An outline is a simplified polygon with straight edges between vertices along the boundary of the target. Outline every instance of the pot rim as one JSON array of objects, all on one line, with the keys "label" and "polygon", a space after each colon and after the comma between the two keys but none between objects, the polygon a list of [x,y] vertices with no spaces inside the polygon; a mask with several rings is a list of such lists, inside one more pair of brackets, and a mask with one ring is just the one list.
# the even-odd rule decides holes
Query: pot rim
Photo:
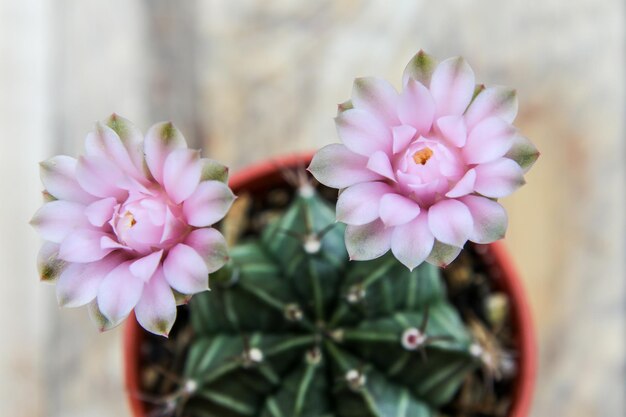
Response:
[{"label": "pot rim", "polygon": [[[484,250],[483,256],[492,272],[500,277],[498,285],[515,302],[511,303],[511,316],[517,337],[518,373],[509,417],[528,417],[531,408],[537,368],[537,357],[535,333],[530,306],[518,271],[503,241],[498,241],[487,245],[480,245]],[[138,359],[140,355],[141,343],[145,333],[136,320],[133,311],[124,326],[123,343],[123,372],[130,409],[133,417],[147,417],[144,403],[140,397],[140,363]],[[229,181],[229,185],[235,192],[278,176],[281,170],[300,167],[305,168],[312,159],[314,152],[304,152],[271,158],[244,168],[233,174]]]}]

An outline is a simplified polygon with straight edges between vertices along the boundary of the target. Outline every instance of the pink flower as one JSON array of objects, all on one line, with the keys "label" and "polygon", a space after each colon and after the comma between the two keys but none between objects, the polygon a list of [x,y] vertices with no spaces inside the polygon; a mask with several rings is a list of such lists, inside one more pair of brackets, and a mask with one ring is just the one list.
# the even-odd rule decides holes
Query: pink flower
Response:
[{"label": "pink flower", "polygon": [[134,308],[138,322],[150,332],[167,336],[175,320],[177,303],[185,302],[191,295],[208,289],[208,275],[221,267],[228,258],[224,237],[211,226],[225,216],[235,197],[226,184],[227,168],[211,160],[200,158],[199,151],[188,149],[184,136],[170,123],[160,123],[151,127],[145,138],[132,123],[114,114],[106,122],[96,124],[95,130],[87,135],[85,142],[85,155],[76,159],[66,156],[57,156],[41,163],[41,175],[48,200],[33,217],[32,224],[45,241],[39,256],[41,279],[57,281],[57,298],[61,306],[74,307],[90,304],[92,315],[103,331],[120,323]]},{"label": "pink flower", "polygon": [[510,194],[524,183],[523,173],[537,160],[538,152],[528,140],[519,134],[512,124],[517,112],[516,91],[507,88],[476,86],[473,71],[462,58],[450,58],[437,65],[432,58],[420,51],[410,62],[404,72],[402,93],[398,93],[387,81],[374,78],[355,79],[351,101],[340,105],[336,123],[339,135],[343,143],[326,146],[315,155],[309,169],[320,182],[330,187],[342,189],[337,204],[337,220],[346,223],[346,245],[352,259],[365,260],[379,257],[391,249],[396,258],[411,269],[425,261],[441,266],[447,265],[457,256],[467,240],[487,244],[503,237],[507,227],[507,214],[496,199]]}]

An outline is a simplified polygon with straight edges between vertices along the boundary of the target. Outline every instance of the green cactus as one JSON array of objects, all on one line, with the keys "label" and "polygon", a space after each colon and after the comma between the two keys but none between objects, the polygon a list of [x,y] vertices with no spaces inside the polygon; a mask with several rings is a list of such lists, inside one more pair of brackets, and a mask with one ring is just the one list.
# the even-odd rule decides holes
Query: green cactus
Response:
[{"label": "green cactus", "polygon": [[184,373],[188,388],[183,415],[201,417],[422,417],[437,415],[439,408],[451,400],[467,375],[480,365],[471,351],[472,341],[468,330],[447,298],[440,269],[425,263],[411,272],[390,255],[369,262],[349,262],[343,241],[344,226],[335,222],[334,210],[311,187],[304,187],[284,214],[258,237],[231,248],[229,264],[212,277],[212,291],[194,297],[190,303],[191,321],[195,334],[187,356]]}]

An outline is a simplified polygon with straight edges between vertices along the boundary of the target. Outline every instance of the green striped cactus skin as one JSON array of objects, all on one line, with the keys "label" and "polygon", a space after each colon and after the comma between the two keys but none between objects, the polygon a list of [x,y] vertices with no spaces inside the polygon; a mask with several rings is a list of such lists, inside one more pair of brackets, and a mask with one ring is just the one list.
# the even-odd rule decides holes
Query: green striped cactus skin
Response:
[{"label": "green striped cactus skin", "polygon": [[195,334],[186,359],[184,377],[190,387],[182,415],[204,417],[419,417],[437,416],[440,407],[450,402],[468,374],[481,365],[472,351],[472,340],[458,313],[448,300],[440,270],[426,262],[411,272],[391,256],[365,262],[349,262],[344,243],[344,227],[335,221],[334,209],[310,187],[302,188],[284,214],[256,239],[246,241],[231,249],[231,262],[211,279],[212,291],[194,297],[190,304],[191,321]]}]

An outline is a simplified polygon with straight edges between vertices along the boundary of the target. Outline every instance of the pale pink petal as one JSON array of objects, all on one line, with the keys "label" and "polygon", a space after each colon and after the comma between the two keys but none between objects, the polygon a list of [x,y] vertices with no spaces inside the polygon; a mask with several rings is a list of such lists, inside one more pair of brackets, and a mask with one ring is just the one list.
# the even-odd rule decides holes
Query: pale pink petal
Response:
[{"label": "pale pink petal", "polygon": [[421,49],[416,55],[414,55],[405,68],[403,74],[403,85],[406,85],[409,81],[411,79],[418,81],[424,85],[429,87],[430,80],[433,72],[437,65],[437,61],[431,56],[427,54]]},{"label": "pale pink petal", "polygon": [[449,143],[460,148],[465,145],[467,138],[467,132],[464,120],[462,116],[454,115],[449,116],[445,116],[438,118],[436,124],[438,129],[445,140]]},{"label": "pale pink petal", "polygon": [[144,163],[143,144],[143,135],[139,129],[130,121],[116,114],[112,114],[105,122],[105,124],[116,132],[127,151],[129,156],[139,173],[146,173],[146,168]]},{"label": "pale pink petal", "polygon": [[139,259],[132,262],[129,267],[131,273],[136,277],[141,278],[144,282],[148,282],[152,278],[160,263],[163,254],[163,250],[159,250]]},{"label": "pale pink petal", "polygon": [[70,234],[62,241],[59,252],[59,257],[64,260],[70,262],[86,263],[98,261],[110,253],[114,249],[110,248],[102,248],[101,243],[101,238],[106,235],[100,231],[82,229],[74,232]]},{"label": "pale pink petal", "polygon": [[345,238],[346,248],[349,254],[350,260],[368,260],[377,258],[383,255],[390,249],[391,241],[391,234],[394,228],[387,228],[381,220],[377,220],[365,225],[357,226],[347,225],[345,233]]},{"label": "pale pink petal", "polygon": [[367,164],[367,168],[372,171],[393,181],[396,181],[393,169],[391,163],[387,154],[381,151],[377,151],[370,156]]},{"label": "pale pink petal", "polygon": [[133,276],[129,269],[130,262],[125,262],[114,269],[104,278],[98,290],[97,299],[97,303],[100,311],[110,322],[117,323],[124,319],[132,310],[136,305],[140,298],[144,287],[143,281],[139,278]]},{"label": "pale pink petal", "polygon": [[95,156],[88,156],[86,157],[80,157],[76,169],[76,176],[78,181],[82,188],[92,195],[103,198],[114,197],[119,201],[123,200],[127,193],[121,186],[125,181],[125,176],[119,168],[112,162],[106,158]]},{"label": "pale pink petal", "polygon": [[40,174],[41,180],[47,192],[58,199],[87,204],[94,200],[94,197],[88,193],[81,187],[76,179],[76,170],[77,160],[68,156],[56,156],[40,163]]},{"label": "pale pink petal", "polygon": [[164,163],[163,174],[163,184],[168,194],[174,203],[179,204],[191,195],[197,187],[200,181],[202,166],[200,159],[200,152],[195,150],[183,149],[178,149],[171,152]]},{"label": "pale pink petal", "polygon": [[434,71],[432,77],[430,85],[430,91],[436,104],[436,116],[455,115],[461,115],[466,109],[472,98],[475,87],[475,79],[474,74],[471,68],[464,59],[460,57],[447,59],[439,64]]},{"label": "pale pink petal", "polygon": [[358,154],[368,157],[377,150],[381,150],[385,152],[391,151],[392,140],[390,129],[375,117],[365,111],[357,109],[350,109],[337,116],[335,120],[339,136],[348,149]]},{"label": "pale pink petal", "polygon": [[386,226],[398,226],[409,222],[416,218],[420,212],[420,206],[414,201],[401,195],[394,193],[390,193],[384,195],[381,199],[379,212],[381,220],[385,223]]},{"label": "pale pink petal", "polygon": [[70,263],[60,276],[56,286],[57,299],[60,306],[65,307],[78,307],[89,303],[96,297],[100,285],[103,279],[115,268],[122,262],[122,258],[112,254],[99,261],[88,263]]},{"label": "pale pink petal", "polygon": [[404,151],[408,145],[412,142],[416,135],[417,130],[414,127],[407,125],[394,126],[392,130],[393,142],[393,153],[395,154]]},{"label": "pale pink petal", "polygon": [[41,282],[55,282],[68,263],[58,258],[59,245],[56,243],[44,241],[37,255],[37,268]]},{"label": "pale pink petal", "polygon": [[470,132],[465,146],[462,151],[465,159],[468,164],[480,164],[493,161],[505,155],[512,145],[514,136],[516,132],[515,128],[503,120],[495,117],[484,120],[475,126]]},{"label": "pale pink petal", "polygon": [[379,208],[380,200],[384,194],[390,193],[391,189],[387,184],[380,182],[371,182],[369,183],[363,183],[354,185],[344,190],[338,197],[336,208],[336,217],[338,221],[353,225],[363,225],[371,222],[379,217]]},{"label": "pale pink petal", "polygon": [[528,170],[533,166],[540,154],[539,152],[532,142],[527,138],[517,133],[513,138],[513,142],[511,147],[504,157],[506,157],[516,162],[522,169],[525,174]]},{"label": "pale pink petal", "polygon": [[490,117],[497,117],[511,124],[517,115],[518,107],[517,95],[516,90],[504,87],[496,86],[486,88],[478,94],[472,102],[464,115],[469,128],[471,128],[483,120]]},{"label": "pale pink petal", "polygon": [[87,206],[84,212],[87,217],[89,221],[92,225],[97,227],[101,227],[111,219],[115,210],[115,206],[119,204],[115,198],[110,197],[104,199],[98,200]]},{"label": "pale pink petal", "polygon": [[408,223],[395,227],[391,239],[391,248],[392,252],[396,258],[411,270],[422,263],[428,256],[431,252],[434,242],[434,237],[428,225],[428,217],[425,212]]},{"label": "pale pink petal", "polygon": [[500,204],[488,198],[477,196],[466,196],[460,199],[469,209],[473,219],[473,230],[468,240],[481,244],[491,243],[497,240],[504,238],[508,223],[508,219],[506,211]]},{"label": "pale pink petal", "polygon": [[432,251],[429,255],[426,260],[429,263],[439,267],[444,268],[448,266],[453,260],[457,258],[462,248],[455,246],[446,244],[439,241],[435,240]]},{"label": "pale pink petal", "polygon": [[85,145],[86,155],[102,158],[111,161],[123,172],[136,179],[145,179],[142,173],[134,164],[128,151],[115,131],[101,122],[96,122],[95,131],[88,134],[85,140]]},{"label": "pale pink petal", "polygon": [[202,257],[192,248],[184,244],[178,244],[170,250],[163,263],[163,271],[167,281],[175,290],[184,294],[193,294],[204,291],[208,289],[208,269]]},{"label": "pale pink petal", "polygon": [[501,158],[495,161],[475,166],[476,174],[475,191],[487,197],[498,198],[509,195],[524,184],[523,171],[519,165],[512,160],[507,158]]},{"label": "pale pink petal", "polygon": [[193,226],[200,227],[210,226],[223,218],[230,208],[233,202],[235,197],[229,187],[223,183],[218,181],[204,181],[198,186],[196,190],[183,204],[183,211],[188,223]]},{"label": "pale pink petal", "polygon": [[463,196],[469,194],[473,192],[476,178],[476,173],[474,169],[469,169],[465,174],[454,186],[445,196],[449,198],[455,198]]},{"label": "pale pink petal", "polygon": [[354,108],[362,109],[374,115],[388,125],[393,125],[398,123],[398,119],[396,111],[398,99],[398,94],[392,85],[387,81],[382,79],[371,77],[355,78],[351,100]]},{"label": "pale pink petal", "polygon": [[469,210],[462,202],[455,200],[442,200],[429,208],[428,215],[428,220],[429,226],[434,236],[437,240],[450,245],[461,247],[465,244],[473,228],[473,221]]},{"label": "pale pink petal", "polygon": [[37,211],[30,222],[42,238],[51,242],[60,243],[66,236],[74,231],[89,226],[84,213],[85,208],[82,204],[58,200],[46,203]]},{"label": "pale pink petal", "polygon": [[207,266],[209,274],[218,270],[229,260],[227,244],[224,237],[220,232],[213,228],[203,228],[192,231],[186,238],[184,243],[194,249],[201,257]]},{"label": "pale pink petal", "polygon": [[135,308],[135,313],[138,323],[145,329],[155,334],[167,337],[176,319],[177,314],[175,297],[163,274],[162,268],[159,268],[151,279],[145,285],[140,299]]},{"label": "pale pink petal", "polygon": [[153,177],[161,184],[163,184],[163,168],[166,160],[170,153],[176,149],[187,148],[187,144],[185,139],[181,132],[170,122],[164,122],[153,125],[147,132],[144,143],[145,161]]},{"label": "pale pink petal", "polygon": [[424,135],[429,132],[432,125],[435,114],[435,103],[431,94],[426,87],[414,79],[410,79],[407,84],[399,100],[398,109],[399,118],[402,123],[414,127],[419,135]]},{"label": "pale pink petal", "polygon": [[339,144],[331,144],[320,149],[314,156],[308,169],[319,182],[329,187],[341,189],[362,182],[373,181],[382,179],[379,175],[367,169],[366,167],[368,159],[349,150],[345,145]]}]

